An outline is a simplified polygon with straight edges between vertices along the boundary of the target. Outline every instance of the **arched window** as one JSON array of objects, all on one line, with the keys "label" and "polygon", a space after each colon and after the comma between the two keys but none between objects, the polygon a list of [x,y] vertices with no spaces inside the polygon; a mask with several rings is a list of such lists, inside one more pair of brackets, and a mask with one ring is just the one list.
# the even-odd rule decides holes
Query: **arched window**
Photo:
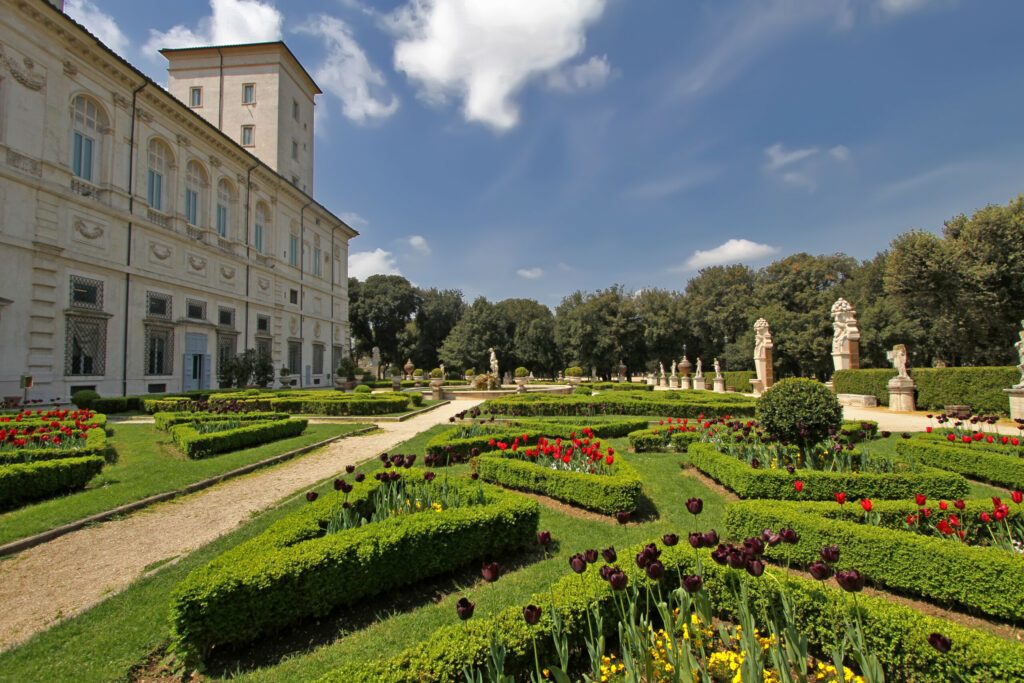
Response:
[{"label": "arched window", "polygon": [[264,249],[264,242],[265,234],[268,218],[268,213],[265,204],[261,202],[256,204],[254,227],[253,245],[257,253],[263,253]]},{"label": "arched window", "polygon": [[79,94],[73,100],[71,110],[72,126],[71,155],[71,169],[75,176],[88,182],[97,182],[99,174],[100,153],[102,136],[108,128],[106,114],[91,98]]},{"label": "arched window", "polygon": [[218,235],[223,238],[227,238],[230,231],[231,208],[234,201],[234,191],[229,181],[223,178],[218,182],[216,216],[216,227]]},{"label": "arched window", "polygon": [[208,185],[205,171],[199,163],[193,160],[186,165],[186,186],[184,211],[187,222],[194,226],[201,226],[201,220],[204,216],[203,206],[205,198],[203,193]]},{"label": "arched window", "polygon": [[148,146],[147,199],[149,206],[158,211],[163,211],[166,203],[167,187],[171,167],[173,162],[173,158],[169,149],[164,143],[157,139],[151,139]]}]

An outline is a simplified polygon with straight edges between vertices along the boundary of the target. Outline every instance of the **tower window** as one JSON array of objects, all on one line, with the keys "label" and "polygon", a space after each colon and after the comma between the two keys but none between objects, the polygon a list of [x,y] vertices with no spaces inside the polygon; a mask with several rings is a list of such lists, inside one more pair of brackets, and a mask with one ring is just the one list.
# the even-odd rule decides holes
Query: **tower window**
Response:
[{"label": "tower window", "polygon": [[196,108],[202,107],[202,87],[191,87],[189,95],[189,107]]},{"label": "tower window", "polygon": [[241,131],[241,145],[249,147],[254,146],[255,127],[252,125],[243,125]]},{"label": "tower window", "polygon": [[251,83],[243,84],[242,99],[243,104],[251,104],[255,103],[255,84]]},{"label": "tower window", "polygon": [[294,121],[299,121],[300,113],[300,106],[297,100],[293,99],[292,106],[292,113]]}]

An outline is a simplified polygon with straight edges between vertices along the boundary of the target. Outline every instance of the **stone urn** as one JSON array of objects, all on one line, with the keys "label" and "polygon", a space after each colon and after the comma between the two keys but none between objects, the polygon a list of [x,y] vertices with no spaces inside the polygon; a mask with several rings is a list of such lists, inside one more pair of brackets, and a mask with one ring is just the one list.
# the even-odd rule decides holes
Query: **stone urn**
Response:
[{"label": "stone urn", "polygon": [[335,375],[334,380],[334,384],[336,389],[342,390],[346,388],[349,381],[347,377],[343,376]]},{"label": "stone urn", "polygon": [[409,358],[403,368],[404,369],[406,377],[411,377],[415,369],[415,366]]}]

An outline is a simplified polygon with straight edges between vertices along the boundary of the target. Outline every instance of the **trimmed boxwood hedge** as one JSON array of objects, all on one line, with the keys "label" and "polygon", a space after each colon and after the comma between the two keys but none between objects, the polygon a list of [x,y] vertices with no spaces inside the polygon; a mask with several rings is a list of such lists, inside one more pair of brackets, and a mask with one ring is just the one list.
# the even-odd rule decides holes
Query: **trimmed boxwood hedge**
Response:
[{"label": "trimmed boxwood hedge", "polygon": [[[756,379],[756,372],[752,370],[748,371],[726,371],[722,372],[726,387],[732,387],[738,392],[746,393],[751,390],[750,380]],[[713,376],[709,376],[707,380],[709,387],[713,380]]]},{"label": "trimmed boxwood hedge", "polygon": [[911,439],[899,441],[896,446],[897,452],[901,457],[914,460],[928,466],[958,473],[968,478],[1016,489],[1024,489],[1024,460],[1011,452],[1000,454],[986,448],[987,444],[981,445],[953,444],[941,443],[915,435]]},{"label": "trimmed boxwood hedge", "polygon": [[56,448],[22,448],[11,450],[0,451],[0,464],[26,463],[47,460],[54,460],[74,458],[97,455],[103,456],[107,448],[107,435],[103,428],[89,429],[86,433],[85,443],[81,447],[60,449]]},{"label": "trimmed boxwood hedge", "polygon": [[221,453],[233,451],[301,434],[306,428],[308,420],[302,419],[288,419],[284,420],[250,423],[236,428],[202,434],[191,424],[180,424],[170,428],[170,434],[176,446],[190,459],[200,459]]},{"label": "trimmed boxwood hedge", "polygon": [[634,511],[638,506],[642,491],[642,482],[636,470],[620,458],[616,459],[612,474],[590,474],[552,469],[538,463],[505,456],[499,451],[482,454],[472,461],[476,470],[482,479],[509,488],[542,494],[574,505],[609,515],[621,511]]},{"label": "trimmed boxwood hedge", "polygon": [[[783,469],[755,469],[744,462],[719,452],[713,444],[697,443],[690,446],[687,457],[693,466],[736,493],[741,498],[761,498],[795,500],[833,500],[835,492],[845,492],[848,498],[897,499],[913,497],[916,493],[923,493],[931,498],[961,498],[967,495],[969,488],[968,481],[958,474],[918,464],[916,470],[894,473],[849,473],[814,470],[800,470],[794,475]],[[797,479],[803,481],[804,485],[802,492],[795,491],[794,483]]]},{"label": "trimmed boxwood hedge", "polygon": [[[993,547],[973,547],[948,539],[925,536],[910,531],[866,525],[852,520],[864,517],[860,506],[853,503],[841,507],[834,503],[799,503],[753,500],[730,504],[726,511],[726,535],[732,539],[757,535],[765,528],[777,529],[790,527],[799,532],[801,540],[796,545],[782,544],[767,548],[766,555],[774,560],[806,564],[818,559],[818,550],[825,545],[838,545],[841,549],[838,568],[860,570],[872,582],[895,591],[919,596],[945,604],[952,604],[970,611],[1020,624],[1024,622],[1024,556]],[[873,506],[873,511],[902,519],[919,511],[915,501],[880,501]],[[972,501],[960,515],[967,518],[992,509],[991,500]]]},{"label": "trimmed boxwood hedge", "polygon": [[[318,397],[275,398],[272,394],[268,397],[232,399],[227,402],[240,410],[262,412],[285,412],[291,414],[329,415],[336,416],[355,415],[353,416],[376,415],[405,412],[410,409],[410,405],[422,404],[422,395],[401,393],[373,395],[329,393],[323,390]],[[144,400],[144,408],[148,413],[165,412],[179,412],[188,408],[191,400],[184,398],[167,398]]]},{"label": "trimmed boxwood hedge", "polygon": [[[1014,367],[958,367],[954,368],[914,368],[909,371],[915,381],[917,390],[916,405],[919,410],[940,410],[949,405],[968,405],[977,413],[1007,415],[1009,407],[1008,400],[1003,390],[1017,383],[1021,373]],[[887,381],[895,375],[892,369],[838,370],[833,377],[834,390],[838,393],[868,394],[877,397],[880,405],[888,405]]]},{"label": "trimmed boxwood hedge", "polygon": [[480,408],[486,413],[519,416],[614,415],[651,415],[693,418],[703,415],[710,417],[725,415],[748,417],[754,415],[756,402],[748,397],[703,391],[686,391],[682,392],[612,392],[595,396],[529,394],[489,400]]},{"label": "trimmed boxwood hedge", "polygon": [[96,455],[83,456],[19,464],[8,464],[0,465],[0,509],[6,509],[37,500],[48,498],[83,488],[94,476],[100,472],[105,462],[104,458]]},{"label": "trimmed boxwood hedge", "polygon": [[[558,662],[552,647],[552,610],[558,610],[572,644],[582,648],[587,634],[586,616],[595,605],[601,609],[607,639],[614,639],[618,613],[613,593],[595,571],[589,569],[584,574],[564,576],[549,589],[522,602],[541,605],[545,612],[537,626],[526,626],[520,605],[510,607],[489,618],[479,617],[441,627],[424,640],[391,657],[350,663],[323,676],[318,683],[422,683],[461,680],[464,667],[482,666],[487,659],[493,638],[506,648],[506,671],[528,674],[534,667],[533,646],[535,642],[541,663]],[[857,599],[869,648],[878,655],[889,679],[921,683],[962,679],[977,682],[1024,680],[1024,645],[922,613],[880,597],[861,595]],[[781,570],[767,568],[768,577],[747,580],[752,599],[763,605],[777,602],[779,593],[784,590],[795,604],[800,632],[809,638],[811,647],[820,653],[829,653],[840,636],[835,620],[849,604],[849,597],[833,585],[785,575]],[[708,550],[697,551],[701,556],[698,568],[693,550],[683,545],[663,549],[660,559],[666,567],[665,585],[677,584],[681,575],[701,573],[718,617],[735,620],[735,598],[725,579],[733,570],[712,563]],[[928,636],[936,631],[951,639],[952,649],[943,655],[928,644]],[[631,582],[646,581],[640,570],[628,562],[622,565]],[[632,558],[642,546],[636,546],[620,554]]]},{"label": "trimmed boxwood hedge", "polygon": [[631,448],[637,453],[646,452],[687,452],[690,444],[699,442],[700,434],[695,431],[669,431],[668,426],[659,425],[635,431],[628,434]]},{"label": "trimmed boxwood hedge", "polygon": [[[260,535],[225,552],[205,566],[192,571],[172,593],[170,611],[174,635],[187,651],[200,655],[221,644],[242,642],[283,629],[306,618],[324,616],[338,607],[452,571],[466,564],[533,544],[541,511],[537,502],[466,479],[448,479],[448,485],[464,488],[467,495],[474,495],[481,485],[486,495],[486,504],[398,516],[338,533],[326,534],[322,531],[339,501],[329,494],[277,522]],[[366,510],[371,492],[381,485],[374,479],[357,485],[348,499],[357,509]],[[423,469],[402,470],[404,477],[421,478]]]},{"label": "trimmed boxwood hedge", "polygon": [[287,413],[261,412],[235,413],[226,414],[218,413],[188,412],[160,412],[153,415],[155,428],[164,432],[175,425],[205,422],[236,421],[243,422],[271,421],[286,420],[291,416]]},{"label": "trimmed boxwood hedge", "polygon": [[613,391],[654,391],[654,385],[649,385],[630,382],[595,382],[593,383],[583,383],[577,386],[589,388],[594,391],[602,392]]}]

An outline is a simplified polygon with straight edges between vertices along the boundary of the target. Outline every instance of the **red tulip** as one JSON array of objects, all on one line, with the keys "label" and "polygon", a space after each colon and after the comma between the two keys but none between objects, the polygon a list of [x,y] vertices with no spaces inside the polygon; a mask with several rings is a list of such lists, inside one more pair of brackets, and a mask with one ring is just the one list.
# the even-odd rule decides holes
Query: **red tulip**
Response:
[{"label": "red tulip", "polygon": [[870,512],[873,506],[871,499],[861,499],[860,504],[865,512]]},{"label": "red tulip", "polygon": [[1011,495],[1013,502],[1017,504],[1021,504],[1024,499],[1024,493],[1018,490],[1013,490]]},{"label": "red tulip", "polygon": [[965,502],[961,499],[959,499],[954,502],[954,506],[959,510],[964,510],[965,506]]},{"label": "red tulip", "polygon": [[802,491],[804,487],[804,482],[800,480],[796,480],[795,482],[794,480],[794,487],[797,493],[802,492]]},{"label": "red tulip", "polygon": [[939,509],[943,511],[945,511],[948,509],[948,505],[946,501],[940,501],[938,505]]},{"label": "red tulip", "polygon": [[915,495],[916,504],[919,506],[923,506],[928,498],[924,495],[926,494],[919,493]]},{"label": "red tulip", "polygon": [[835,494],[835,499],[837,503],[841,505],[845,503],[846,499],[846,494],[843,492],[839,492]]}]

